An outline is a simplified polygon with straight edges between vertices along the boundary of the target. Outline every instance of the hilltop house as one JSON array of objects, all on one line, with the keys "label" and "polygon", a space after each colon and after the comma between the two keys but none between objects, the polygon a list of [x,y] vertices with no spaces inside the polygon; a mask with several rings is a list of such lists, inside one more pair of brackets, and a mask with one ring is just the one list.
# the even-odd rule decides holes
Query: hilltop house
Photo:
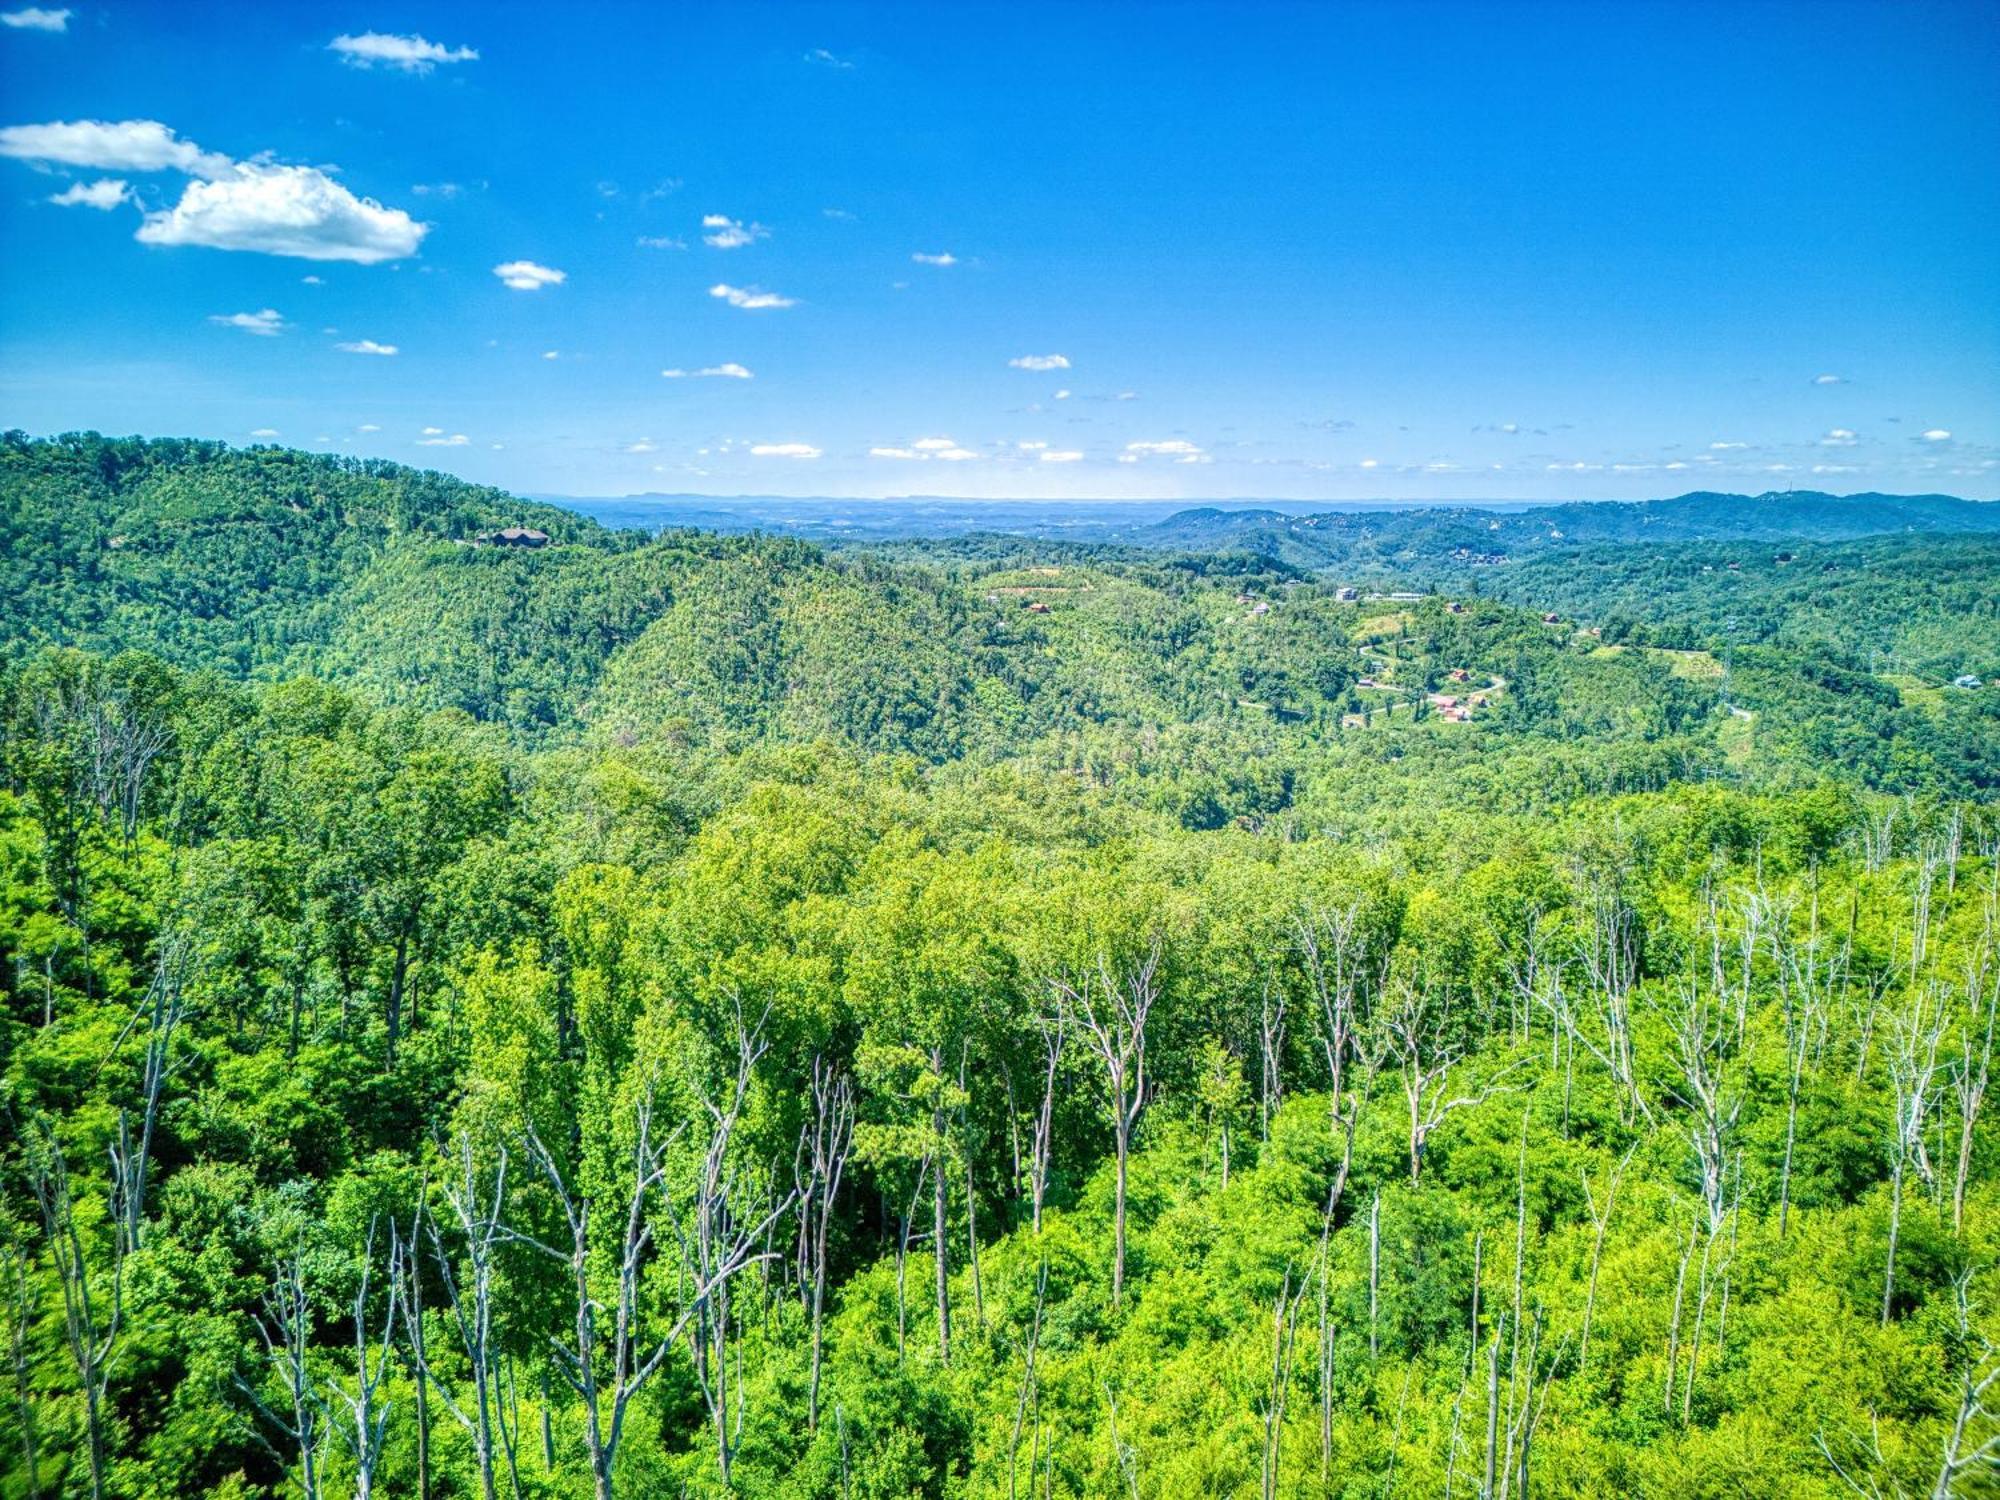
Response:
[{"label": "hilltop house", "polygon": [[549,534],[537,529],[519,526],[510,526],[493,532],[481,534],[477,539],[480,544],[508,547],[539,548],[546,546],[550,540]]}]

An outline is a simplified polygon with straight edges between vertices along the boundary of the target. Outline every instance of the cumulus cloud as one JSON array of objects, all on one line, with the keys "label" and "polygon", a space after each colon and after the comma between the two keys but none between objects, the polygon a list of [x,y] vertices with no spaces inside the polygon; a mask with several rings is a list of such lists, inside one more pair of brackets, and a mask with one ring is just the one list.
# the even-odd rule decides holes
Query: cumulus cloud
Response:
[{"label": "cumulus cloud", "polygon": [[1135,463],[1153,456],[1170,457],[1177,463],[1191,464],[1211,462],[1210,456],[1199,446],[1182,439],[1128,442],[1119,462]]},{"label": "cumulus cloud", "polygon": [[691,370],[679,368],[662,369],[661,373],[664,378],[674,379],[693,378],[725,378],[743,380],[754,379],[754,374],[750,369],[736,362],[725,362],[721,364]]},{"label": "cumulus cloud", "polygon": [[1071,399],[1072,394],[1071,390],[1065,388],[1057,390],[1052,398],[1059,401]]},{"label": "cumulus cloud", "polygon": [[357,427],[357,432],[366,434],[379,432],[381,429],[379,424],[369,423],[365,423]]},{"label": "cumulus cloud", "polygon": [[920,451],[927,452],[939,452],[957,447],[955,440],[948,437],[928,437],[915,440],[911,446]]},{"label": "cumulus cloud", "polygon": [[30,6],[17,11],[0,13],[0,24],[12,29],[18,29],[57,33],[65,32],[72,12],[68,9],[50,9]]},{"label": "cumulus cloud", "polygon": [[1068,463],[1081,461],[1085,455],[1079,450],[1059,450],[1051,449],[1040,452],[1038,461],[1050,463]]},{"label": "cumulus cloud", "polygon": [[1009,360],[1009,367],[1025,370],[1039,372],[1070,369],[1071,365],[1069,358],[1062,354],[1050,354],[1046,355],[1024,355]]},{"label": "cumulus cloud", "polygon": [[957,258],[949,252],[932,253],[916,252],[911,256],[912,262],[938,267],[950,267],[959,263]]},{"label": "cumulus cloud", "polygon": [[815,459],[821,456],[822,450],[809,444],[797,442],[772,444],[753,444],[750,449],[751,455],[761,457],[777,457],[797,459]]},{"label": "cumulus cloud", "polygon": [[868,454],[875,458],[908,461],[923,460],[927,455],[907,448],[895,447],[871,447]]},{"label": "cumulus cloud", "polygon": [[75,183],[62,192],[48,197],[47,202],[59,206],[81,206],[108,211],[131,197],[128,185],[123,179],[101,179],[91,183]]},{"label": "cumulus cloud", "polygon": [[172,169],[194,176],[220,176],[233,170],[235,163],[226,156],[205,151],[160,122],[149,120],[111,122],[89,120],[0,127],[0,155],[38,162],[111,171],[153,172]]},{"label": "cumulus cloud", "polygon": [[427,428],[424,435],[417,440],[417,445],[431,447],[461,447],[469,445],[469,439],[464,433],[443,434],[440,429]]},{"label": "cumulus cloud", "polygon": [[1708,445],[1711,452],[1718,452],[1742,450],[1748,447],[1747,443],[1740,441],[1715,441]]},{"label": "cumulus cloud", "polygon": [[628,454],[645,454],[657,451],[656,446],[651,439],[640,439],[626,446],[624,452]]},{"label": "cumulus cloud", "polygon": [[260,439],[276,439],[282,434],[276,429],[265,427],[253,430],[249,435],[253,438]]},{"label": "cumulus cloud", "polygon": [[394,356],[399,352],[397,345],[380,343],[371,339],[337,343],[335,347],[340,351],[357,355]]},{"label": "cumulus cloud", "polygon": [[466,46],[450,49],[417,35],[402,35],[367,32],[360,35],[339,35],[328,45],[346,64],[361,68],[381,67],[419,75],[430,74],[437,65],[477,60],[478,52]]},{"label": "cumulus cloud", "polygon": [[[428,229],[405,213],[355,195],[320,169],[259,161],[241,162],[204,149],[154,120],[99,121],[87,120],[0,128],[0,155],[54,165],[146,173],[176,171],[193,178],[175,207],[146,215],[136,236],[142,243],[246,250],[320,260],[345,260],[370,263],[413,254]],[[105,206],[87,194],[111,192],[100,183],[73,201]]]},{"label": "cumulus cloud", "polygon": [[870,449],[870,457],[911,461],[927,461],[932,459],[948,462],[961,462],[978,458],[977,453],[963,447],[950,437],[926,437],[914,441],[907,447],[878,447]]},{"label": "cumulus cloud", "polygon": [[709,289],[709,296],[728,302],[731,306],[748,310],[759,310],[775,308],[788,308],[796,305],[796,300],[773,292],[767,292],[755,287],[737,287],[726,284],[717,284]]},{"label": "cumulus cloud", "polygon": [[567,278],[566,272],[523,259],[504,263],[493,268],[493,272],[508,288],[523,291],[537,291],[546,286],[563,284]]},{"label": "cumulus cloud", "polygon": [[721,214],[707,214],[702,217],[703,242],[713,248],[726,249],[742,247],[769,236],[769,230],[761,224],[738,221]]},{"label": "cumulus cloud", "polygon": [[234,328],[252,335],[266,337],[276,336],[288,326],[280,314],[274,309],[266,308],[256,312],[240,312],[224,315],[211,315],[209,321],[214,324]]},{"label": "cumulus cloud", "polygon": [[1922,440],[1928,442],[1944,442],[1951,440],[1952,434],[1948,429],[1935,428],[1924,431],[1921,436]]},{"label": "cumulus cloud", "polygon": [[1819,386],[1826,386],[1837,385],[1846,383],[1844,377],[1829,373],[1824,373],[1814,376],[1812,383]]},{"label": "cumulus cloud", "polygon": [[1846,447],[1855,445],[1858,436],[1853,430],[1842,428],[1832,428],[1819,441],[1822,446]]}]

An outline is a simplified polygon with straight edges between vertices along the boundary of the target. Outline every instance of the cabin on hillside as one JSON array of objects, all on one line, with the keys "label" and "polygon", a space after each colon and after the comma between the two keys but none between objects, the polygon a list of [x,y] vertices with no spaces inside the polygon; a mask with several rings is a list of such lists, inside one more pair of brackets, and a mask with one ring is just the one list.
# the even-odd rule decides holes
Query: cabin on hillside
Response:
[{"label": "cabin on hillside", "polygon": [[485,545],[534,549],[546,546],[550,541],[549,535],[541,530],[519,526],[510,526],[496,531],[481,534],[477,539],[480,544]]}]

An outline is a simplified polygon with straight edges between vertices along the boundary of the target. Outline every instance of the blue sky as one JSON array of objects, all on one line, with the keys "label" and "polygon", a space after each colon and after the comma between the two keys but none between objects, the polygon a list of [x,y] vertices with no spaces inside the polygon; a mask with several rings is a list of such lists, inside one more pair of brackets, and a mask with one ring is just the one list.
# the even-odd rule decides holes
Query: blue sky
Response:
[{"label": "blue sky", "polygon": [[1104,497],[1621,497],[1795,487],[2000,495],[2000,18],[1992,4],[776,5],[0,4],[0,423],[30,429],[198,435],[381,456],[536,492]]}]

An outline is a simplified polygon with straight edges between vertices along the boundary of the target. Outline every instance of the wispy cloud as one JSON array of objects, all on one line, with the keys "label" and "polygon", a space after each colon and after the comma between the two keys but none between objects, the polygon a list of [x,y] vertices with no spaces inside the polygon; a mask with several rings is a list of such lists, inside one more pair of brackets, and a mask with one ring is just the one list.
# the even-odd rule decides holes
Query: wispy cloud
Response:
[{"label": "wispy cloud", "polygon": [[878,447],[869,449],[871,457],[909,461],[928,461],[961,462],[976,459],[979,455],[948,437],[927,437],[914,440],[906,447]]},{"label": "wispy cloud", "polygon": [[123,179],[107,178],[88,183],[75,183],[62,192],[48,197],[47,202],[59,206],[81,206],[107,211],[128,200],[131,196],[128,185]]},{"label": "wispy cloud", "polygon": [[1832,428],[1819,441],[1821,446],[1840,447],[1851,447],[1857,442],[1857,435],[1853,430],[1842,428]]},{"label": "wispy cloud", "polygon": [[684,250],[688,248],[687,241],[682,238],[671,236],[639,236],[636,241],[637,245],[643,248],[667,250]]},{"label": "wispy cloud", "polygon": [[957,265],[959,262],[957,257],[947,251],[938,253],[914,252],[911,257],[913,262],[936,267],[948,267]]},{"label": "wispy cloud", "polygon": [[0,24],[8,28],[55,33],[66,32],[72,11],[68,9],[50,9],[38,7],[27,7],[17,11],[0,13]]},{"label": "wispy cloud", "polygon": [[567,278],[567,272],[522,259],[495,266],[492,273],[508,288],[521,291],[537,291],[547,286],[563,284]]},{"label": "wispy cloud", "polygon": [[1127,442],[1124,453],[1119,455],[1119,462],[1136,463],[1148,457],[1170,457],[1177,463],[1194,464],[1211,462],[1211,457],[1200,446],[1183,439]]},{"label": "wispy cloud", "polygon": [[1718,452],[1737,451],[1747,449],[1749,445],[1745,442],[1739,441],[1713,441],[1708,446],[1711,452]]},{"label": "wispy cloud", "polygon": [[1057,370],[1065,370],[1071,368],[1071,363],[1068,357],[1062,354],[1049,354],[1045,355],[1023,355],[1009,360],[1009,367],[1030,371],[1041,372]]},{"label": "wispy cloud", "polygon": [[726,362],[721,364],[696,369],[670,368],[661,370],[662,377],[670,379],[699,378],[724,378],[742,380],[754,380],[754,373],[742,364],[734,362]]},{"label": "wispy cloud", "polygon": [[279,430],[267,427],[251,430],[250,437],[257,439],[275,439],[281,436]]},{"label": "wispy cloud", "polygon": [[1921,433],[1921,441],[1935,443],[1950,441],[1953,435],[1950,430],[1939,428],[1933,428]]},{"label": "wispy cloud", "polygon": [[445,434],[440,428],[425,428],[416,445],[430,447],[461,447],[469,445],[469,438],[463,433]]},{"label": "wispy cloud", "polygon": [[276,336],[289,326],[275,309],[266,308],[256,312],[240,312],[224,315],[211,315],[208,321],[217,325],[234,328],[255,336],[268,337]]},{"label": "wispy cloud", "polygon": [[1823,373],[1813,377],[1812,383],[1818,386],[1832,386],[1846,383],[1845,378],[1837,374]]},{"label": "wispy cloud", "polygon": [[650,438],[642,438],[626,446],[623,451],[629,455],[647,454],[657,451],[656,446]]},{"label": "wispy cloud", "polygon": [[809,64],[840,70],[851,70],[856,66],[852,61],[842,58],[826,48],[815,48],[804,54],[803,61]]},{"label": "wispy cloud", "polygon": [[777,457],[795,459],[815,459],[821,456],[822,450],[812,445],[798,442],[772,444],[753,444],[749,452],[756,457]]},{"label": "wispy cloud", "polygon": [[709,289],[709,296],[726,301],[732,307],[750,310],[757,310],[794,307],[797,300],[754,287],[737,287],[726,284],[717,284]]},{"label": "wispy cloud", "polygon": [[1085,456],[1081,451],[1048,449],[1038,453],[1039,461],[1049,463],[1069,463],[1081,461]]},{"label": "wispy cloud", "polygon": [[360,340],[337,343],[335,346],[338,351],[356,355],[393,356],[399,353],[397,345],[380,343],[371,339]]},{"label": "wispy cloud", "polygon": [[438,65],[477,60],[480,55],[473,48],[463,46],[453,49],[431,42],[419,35],[402,35],[367,32],[360,35],[339,35],[328,45],[346,64],[362,68],[380,67],[419,75],[430,74]]},{"label": "wispy cloud", "polygon": [[707,214],[702,217],[703,242],[713,248],[722,249],[738,248],[769,237],[770,231],[759,223],[747,223],[719,214]]}]

